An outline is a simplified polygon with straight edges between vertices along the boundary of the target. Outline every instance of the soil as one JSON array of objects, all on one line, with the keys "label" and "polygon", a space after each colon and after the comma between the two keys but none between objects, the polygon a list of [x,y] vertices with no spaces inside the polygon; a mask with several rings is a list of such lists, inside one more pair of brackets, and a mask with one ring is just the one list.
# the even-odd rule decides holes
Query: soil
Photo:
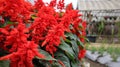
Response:
[{"label": "soil", "polygon": [[86,58],[85,57],[85,61],[90,63],[90,67],[108,67],[106,66],[95,61],[95,62]]}]

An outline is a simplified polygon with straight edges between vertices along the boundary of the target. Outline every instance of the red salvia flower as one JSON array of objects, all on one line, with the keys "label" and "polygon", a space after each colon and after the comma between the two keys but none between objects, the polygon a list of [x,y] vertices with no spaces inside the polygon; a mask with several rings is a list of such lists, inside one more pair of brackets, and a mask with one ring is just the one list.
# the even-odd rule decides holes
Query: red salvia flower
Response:
[{"label": "red salvia flower", "polygon": [[12,52],[16,51],[21,44],[27,42],[27,36],[29,35],[25,34],[26,30],[25,25],[21,23],[17,26],[17,28],[12,29],[10,32],[9,36],[6,37],[6,41],[4,47],[6,47],[6,50],[8,46],[12,48],[9,49],[10,52]]},{"label": "red salvia flower", "polygon": [[0,0],[0,15],[3,11],[5,6],[5,0]]},{"label": "red salvia flower", "polygon": [[20,46],[17,51],[5,56],[0,58],[0,60],[6,60],[10,59],[11,60],[10,65],[10,67],[34,67],[32,63],[32,59],[36,56],[40,58],[45,58],[45,56],[39,53],[37,49],[38,45],[36,44],[32,41],[31,42],[27,42],[25,45],[25,43]]},{"label": "red salvia flower", "polygon": [[81,35],[81,39],[80,37],[81,42],[85,43],[83,42],[85,42],[86,30],[86,22],[84,20],[82,23],[82,28],[81,33],[82,31]]},{"label": "red salvia flower", "polygon": [[73,8],[72,3],[70,3],[66,8],[67,11],[70,10],[74,9]]},{"label": "red salvia flower", "polygon": [[[31,37],[32,35],[32,41],[33,39],[36,43],[41,44],[43,44],[40,46],[44,46],[46,47],[46,51],[50,52],[53,56],[54,52],[56,52],[57,48],[56,50],[57,45],[58,47],[60,43],[60,37],[65,37],[63,36],[65,31],[71,32],[70,31],[69,27],[71,23],[73,25],[74,25],[75,28],[78,28],[79,24],[81,20],[82,19],[77,18],[81,15],[78,14],[78,11],[74,10],[76,11],[72,10],[67,10],[62,16],[62,17],[56,15],[58,15],[53,8],[48,6],[49,7],[43,6],[39,9],[37,16],[39,17],[37,18],[36,18],[30,29],[32,30]],[[62,13],[58,14],[61,15],[61,14]],[[39,42],[42,41],[44,42]]]},{"label": "red salvia flower", "polygon": [[62,10],[64,7],[64,0],[59,0],[59,2],[57,6],[57,8]]},{"label": "red salvia flower", "polygon": [[51,7],[55,7],[56,5],[56,0],[52,0],[49,5]]},{"label": "red salvia flower", "polygon": [[[42,49],[44,47],[47,52],[48,52],[54,56],[54,54],[57,50],[57,48],[60,44],[61,43],[60,40],[61,37],[65,38],[64,33],[65,32],[71,32],[71,31],[79,37],[82,42],[84,42],[84,38],[86,34],[85,31],[86,27],[86,23],[81,21],[83,20],[80,18],[81,14],[77,13],[80,11],[76,10],[73,10],[72,5],[73,4],[69,4],[65,10],[64,5],[64,0],[59,0],[58,5],[56,4],[56,0],[53,0],[49,3],[51,4],[44,4],[42,0],[39,0],[35,1],[35,5],[33,6],[28,2],[24,0],[0,0],[0,15],[2,18],[1,20],[0,18],[0,23],[3,23],[5,18],[7,18],[8,19],[4,21],[6,22],[7,20],[11,21],[16,24],[7,25],[6,27],[2,28],[0,28],[0,48],[1,48],[9,52],[9,54],[0,58],[0,60],[8,60],[8,58],[11,62],[10,63],[10,67],[34,67],[32,63],[32,59],[36,56],[40,58],[45,58],[45,56],[39,53],[37,49],[39,45]],[[33,12],[36,14],[34,14],[36,18],[33,18],[32,16],[31,20],[33,20],[29,29],[27,29],[24,22],[28,22],[30,19],[30,17]],[[80,51],[78,57],[80,59],[84,57],[86,51],[84,50],[86,49],[79,49]],[[56,12],[54,7],[57,7],[60,12]],[[66,66],[61,62],[61,61],[57,61],[64,67]],[[70,25],[72,25],[73,29],[70,29]],[[80,29],[79,25],[83,26]],[[66,11],[61,11],[64,10]],[[13,26],[12,28],[10,27]]]},{"label": "red salvia flower", "polygon": [[0,49],[4,49],[4,45],[6,38],[7,34],[8,36],[9,34],[8,30],[4,28],[0,28]]},{"label": "red salvia flower", "polygon": [[54,51],[55,53],[57,49],[55,48],[60,45],[60,37],[64,37],[64,29],[62,25],[60,24],[56,26],[55,26],[53,30],[49,30],[48,33],[48,35],[46,35],[46,39],[45,40],[42,44],[42,46],[45,46],[46,44],[46,51],[50,52],[53,56]]},{"label": "red salvia flower", "polygon": [[41,7],[45,5],[43,1],[42,0],[39,0],[35,1],[34,9],[35,8],[38,12],[40,8],[41,10]]},{"label": "red salvia flower", "polygon": [[86,50],[85,49],[81,49],[79,52],[78,57],[80,59],[84,58],[86,53]]},{"label": "red salvia flower", "polygon": [[4,22],[4,19],[0,19],[0,23],[3,24],[4,24],[5,20]]},{"label": "red salvia flower", "polygon": [[9,17],[11,21],[16,21],[20,22],[22,20],[23,21],[24,19],[24,21],[30,18],[30,12],[31,14],[29,6],[30,7],[31,6],[30,2],[29,4],[24,0],[3,0],[5,1],[0,1],[1,6],[0,9],[0,15],[3,17]]},{"label": "red salvia flower", "polygon": [[83,31],[85,31],[87,26],[86,23],[86,21],[83,21],[82,23]]}]

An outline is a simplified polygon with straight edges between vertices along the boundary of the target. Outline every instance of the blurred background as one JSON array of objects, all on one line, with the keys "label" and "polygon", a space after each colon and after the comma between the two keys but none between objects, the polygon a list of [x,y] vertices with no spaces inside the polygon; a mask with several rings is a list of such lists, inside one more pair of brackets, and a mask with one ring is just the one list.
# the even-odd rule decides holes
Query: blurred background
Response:
[{"label": "blurred background", "polygon": [[87,48],[86,56],[85,60],[89,67],[119,67],[120,65],[120,3],[119,5],[120,1],[120,0],[78,0],[77,5],[77,9],[81,11],[79,12],[83,14],[82,18],[87,22],[87,27],[86,31],[87,35],[86,36],[89,42],[90,43],[86,43],[86,50]]}]

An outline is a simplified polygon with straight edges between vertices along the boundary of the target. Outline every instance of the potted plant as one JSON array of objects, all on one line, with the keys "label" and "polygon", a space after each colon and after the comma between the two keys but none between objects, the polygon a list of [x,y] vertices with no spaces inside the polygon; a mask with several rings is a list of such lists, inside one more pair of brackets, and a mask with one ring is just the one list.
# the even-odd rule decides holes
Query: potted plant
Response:
[{"label": "potted plant", "polygon": [[87,37],[89,41],[90,42],[94,42],[95,44],[97,36],[95,35],[87,35]]},{"label": "potted plant", "polygon": [[88,26],[87,29],[87,37],[90,42],[96,42],[97,34],[96,33],[97,29],[96,26],[96,22],[93,22],[87,25]]},{"label": "potted plant", "polygon": [[81,66],[81,61],[85,54],[84,42],[85,34],[86,24],[80,17],[81,15],[78,10],[73,10],[72,8],[72,4],[69,4],[65,9],[64,4],[64,0],[60,0],[57,5],[56,2],[56,0],[53,0],[49,3],[51,4],[46,4],[41,0],[37,0],[34,5],[32,5],[28,2],[25,0],[0,0],[0,26],[0,66],[5,67],[77,67]]}]

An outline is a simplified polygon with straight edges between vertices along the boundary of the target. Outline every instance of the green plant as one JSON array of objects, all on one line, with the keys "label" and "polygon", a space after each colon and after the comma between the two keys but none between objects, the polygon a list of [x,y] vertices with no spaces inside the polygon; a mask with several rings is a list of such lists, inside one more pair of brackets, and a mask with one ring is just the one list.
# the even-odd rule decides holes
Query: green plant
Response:
[{"label": "green plant", "polygon": [[[64,7],[64,0],[59,0],[58,4],[56,0],[50,0],[52,1],[48,4],[45,3],[41,0],[36,0],[34,5],[25,0],[0,0],[0,63],[2,67],[80,67],[82,62],[81,61],[82,57],[83,59],[85,55],[84,43],[84,39],[86,34],[85,32],[86,26],[86,22],[81,19],[83,18],[80,18],[81,15],[78,10],[74,10],[72,7],[72,3],[70,4],[66,7]],[[9,61],[4,61],[4,60],[8,60]]]},{"label": "green plant", "polygon": [[97,28],[98,31],[97,33],[99,36],[104,32],[105,22],[104,21],[100,21],[99,23],[97,23],[98,30]]},{"label": "green plant", "polygon": [[116,60],[120,55],[120,46],[116,47],[118,46],[113,46],[116,44],[110,45],[109,46],[105,44],[103,46],[101,43],[101,46],[96,46],[98,47],[93,46],[89,46],[88,45],[87,50],[91,50],[93,52],[98,51],[102,56],[104,52],[108,52],[111,56],[113,59],[113,61],[117,61]]}]

